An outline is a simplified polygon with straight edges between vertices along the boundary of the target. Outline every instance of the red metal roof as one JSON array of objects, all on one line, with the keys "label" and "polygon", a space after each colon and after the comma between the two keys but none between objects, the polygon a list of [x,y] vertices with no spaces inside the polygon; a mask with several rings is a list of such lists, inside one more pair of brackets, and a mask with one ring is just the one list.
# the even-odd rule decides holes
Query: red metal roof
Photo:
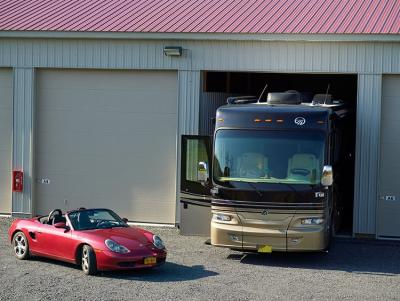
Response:
[{"label": "red metal roof", "polygon": [[1,0],[0,5],[0,31],[52,31],[93,32],[139,32],[178,33],[278,33],[307,34],[400,34],[400,0],[238,0]]}]

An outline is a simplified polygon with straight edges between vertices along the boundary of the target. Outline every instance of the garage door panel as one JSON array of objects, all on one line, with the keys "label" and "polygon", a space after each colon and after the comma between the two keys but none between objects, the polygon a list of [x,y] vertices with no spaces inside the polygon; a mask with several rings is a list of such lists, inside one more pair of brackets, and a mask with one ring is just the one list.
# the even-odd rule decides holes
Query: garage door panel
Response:
[{"label": "garage door panel", "polygon": [[13,122],[12,99],[12,71],[9,69],[0,69],[0,213],[11,213],[11,181],[12,159],[12,132]]},{"label": "garage door panel", "polygon": [[[162,157],[166,159],[175,158],[176,154],[172,152],[176,149],[176,144],[175,139],[170,136],[151,135],[150,131],[148,134],[134,134],[126,135],[125,138],[118,138],[112,135],[104,135],[95,138],[87,134],[85,135],[69,133],[68,135],[55,137],[49,141],[45,141],[45,139],[38,139],[37,143],[41,145],[41,153],[48,157],[54,156],[59,159],[59,154],[70,153],[76,160],[80,155],[86,161],[93,157],[94,161],[103,160],[108,160],[115,155],[121,158],[128,158],[132,162],[137,157],[141,159],[148,157]],[[48,135],[48,132],[42,132],[43,135]]]},{"label": "garage door panel", "polygon": [[[93,90],[88,89],[84,90],[77,90],[73,87],[61,90],[51,89],[40,89],[39,93],[43,94],[44,93],[53,99],[52,101],[45,105],[48,110],[63,111],[72,111],[79,104],[81,111],[100,112],[153,113],[175,113],[176,106],[173,100],[164,96],[169,92],[165,91],[160,92],[156,91],[147,91],[144,93],[132,94],[132,91],[115,91]],[[126,106],[131,104],[141,104],[137,108]],[[85,101],[82,102],[80,95],[85,94]],[[121,110],[125,107],[128,110]],[[143,99],[145,99],[146,103],[143,103]]]},{"label": "garage door panel", "polygon": [[399,90],[399,81],[398,76],[384,76],[382,83],[382,96],[386,98],[389,97],[389,98],[394,96],[397,97],[400,95]]},{"label": "garage door panel", "polygon": [[[147,175],[160,178],[165,171],[168,170],[174,173],[175,169],[174,165],[176,161],[176,157],[170,156],[163,156],[160,154],[149,155],[145,154],[138,154],[133,157],[123,156],[125,157],[109,155],[111,156],[105,160],[98,159],[92,160],[97,157],[91,156],[75,156],[71,153],[71,159],[67,161],[65,160],[60,160],[60,155],[47,155],[38,155],[36,160],[44,160],[49,167],[37,166],[37,172],[43,177],[47,177],[52,174],[64,174],[68,175],[72,174],[82,176],[88,173],[109,173],[113,172],[123,175],[130,175],[134,177],[131,173],[135,172],[140,177]],[[137,171],[141,168],[140,172]]]},{"label": "garage door panel", "polygon": [[[164,203],[161,202],[157,199],[149,201],[145,203],[129,203],[122,199],[115,199],[111,200],[106,198],[98,198],[96,201],[97,207],[112,208],[116,202],[119,208],[113,208],[121,217],[125,217],[138,222],[142,222],[157,221],[157,223],[171,223],[169,216],[173,216],[175,213],[175,207],[171,207],[168,202]],[[46,202],[42,202],[42,203],[44,214],[48,214],[47,208],[59,208],[66,211],[69,208],[78,208],[83,206],[87,208],[92,206],[93,201],[92,197],[86,199],[76,198],[67,199],[67,209],[66,208],[63,201],[58,204],[50,200],[57,199],[58,195],[45,195]],[[158,214],[161,212],[165,213],[162,215]],[[130,216],[128,218],[128,212]]]},{"label": "garage door panel", "polygon": [[[174,223],[176,196],[176,163],[177,111],[176,73],[168,72],[119,72],[41,71],[38,76],[39,81],[38,98],[39,105],[36,143],[38,146],[36,154],[37,191],[36,200],[38,211],[44,213],[57,206],[61,208],[92,207],[110,207],[125,214],[130,220]],[[41,179],[50,179],[50,184],[41,184]]]},{"label": "garage door panel", "polygon": [[[57,89],[61,90],[67,87],[74,87],[76,90],[80,88],[85,91],[89,88],[109,91],[128,90],[135,92],[148,91],[147,87],[151,84],[158,91],[168,91],[171,93],[176,93],[177,78],[176,73],[167,71],[136,71],[138,72],[126,71],[111,72],[100,70],[64,70],[57,69],[51,70],[41,71],[37,78],[41,81],[40,88],[43,89]],[[105,83],[110,83],[106,85]]]},{"label": "garage door panel", "polygon": [[97,132],[100,130],[105,133],[113,134],[118,133],[130,135],[133,132],[142,132],[146,134],[150,132],[154,135],[158,136],[162,135],[166,131],[170,134],[176,132],[176,114],[153,114],[151,115],[118,113],[96,112],[89,114],[85,114],[85,112],[65,112],[59,111],[55,112],[44,110],[40,113],[50,117],[42,121],[36,130],[39,132],[51,130],[51,126],[57,125],[64,128],[66,132],[91,134],[93,131]]},{"label": "garage door panel", "polygon": [[[10,140],[9,142],[1,143],[0,144],[0,152],[2,152],[2,155],[1,153],[0,158],[9,158],[12,150],[12,145]],[[12,139],[11,134],[12,136],[11,129],[9,128],[2,128],[4,129],[0,129],[0,134],[1,140],[3,140]],[[10,159],[7,159],[7,161],[2,161],[0,165],[4,165],[7,162],[7,165],[10,161]],[[4,121],[4,120],[5,119],[1,120]]]},{"label": "garage door panel", "polygon": [[[166,203],[170,204],[170,198],[174,196],[175,188],[161,182],[151,182],[143,180],[143,178],[134,177],[130,178],[123,175],[115,174],[111,176],[102,175],[90,178],[81,178],[74,175],[67,176],[65,175],[56,174],[48,176],[52,180],[41,188],[43,195],[48,194],[55,195],[54,202],[60,206],[63,206],[63,199],[78,201],[83,200],[87,200],[108,199],[110,202],[119,199],[125,200],[120,204],[116,203],[119,207],[123,203],[132,203],[128,201],[136,197],[140,199],[146,199],[146,202],[150,200],[157,200],[161,203]],[[163,196],[161,199],[158,189],[163,190]],[[75,188],[70,193],[64,188]],[[90,206],[98,206],[98,204],[92,204]],[[55,193],[52,191],[60,191],[60,193]],[[114,191],[118,191],[117,195]]]},{"label": "garage door panel", "polygon": [[399,184],[400,174],[400,159],[399,161],[400,148],[400,76],[383,76],[382,95],[381,126],[380,161],[378,211],[378,235],[384,237],[400,237],[400,204],[400,188]]}]

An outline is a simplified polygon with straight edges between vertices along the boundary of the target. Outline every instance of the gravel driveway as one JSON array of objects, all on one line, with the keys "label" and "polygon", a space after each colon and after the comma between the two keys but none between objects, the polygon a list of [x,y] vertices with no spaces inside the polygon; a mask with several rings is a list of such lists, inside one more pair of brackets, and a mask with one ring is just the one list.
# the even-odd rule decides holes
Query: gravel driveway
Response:
[{"label": "gravel driveway", "polygon": [[367,243],[342,240],[335,241],[332,250],[327,254],[283,254],[261,255],[253,254],[242,256],[242,253],[214,247],[204,244],[205,238],[180,236],[177,229],[151,228],[164,239],[169,250],[169,257],[166,264],[157,270],[141,272],[131,272],[105,273],[92,277],[84,275],[79,268],[72,265],[49,260],[36,258],[28,261],[19,261],[14,258],[6,238],[10,220],[5,218],[0,218],[0,300],[174,300],[310,300],[344,300],[400,300],[400,244],[385,242],[372,242]]}]

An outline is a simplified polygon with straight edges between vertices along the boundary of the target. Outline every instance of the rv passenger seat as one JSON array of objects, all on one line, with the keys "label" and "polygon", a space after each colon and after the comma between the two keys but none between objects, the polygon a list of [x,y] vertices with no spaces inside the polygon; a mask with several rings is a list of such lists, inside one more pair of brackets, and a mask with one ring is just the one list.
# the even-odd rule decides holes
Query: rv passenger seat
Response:
[{"label": "rv passenger seat", "polygon": [[238,165],[238,176],[248,178],[257,178],[266,176],[268,172],[268,158],[263,155],[259,153],[244,153],[239,157],[237,167]]},{"label": "rv passenger seat", "polygon": [[296,154],[291,158],[289,159],[288,166],[288,178],[291,179],[302,180],[306,182],[313,183],[319,178],[320,171],[319,168],[319,163],[315,155],[311,154],[303,153]]}]

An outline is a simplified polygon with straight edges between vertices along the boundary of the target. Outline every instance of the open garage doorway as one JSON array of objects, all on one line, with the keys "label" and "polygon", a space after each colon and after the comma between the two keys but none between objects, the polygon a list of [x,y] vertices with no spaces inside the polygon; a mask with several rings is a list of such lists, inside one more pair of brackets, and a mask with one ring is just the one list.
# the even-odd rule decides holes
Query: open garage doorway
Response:
[{"label": "open garage doorway", "polygon": [[347,162],[351,162],[347,172],[336,181],[337,185],[342,185],[344,193],[343,197],[345,205],[340,209],[335,228],[336,235],[352,235],[353,229],[354,177],[354,165],[356,121],[357,85],[357,74],[330,74],[270,73],[248,72],[230,72],[204,71],[202,74],[202,87],[200,95],[200,114],[199,123],[200,135],[213,135],[216,109],[221,106],[226,104],[227,97],[234,96],[259,96],[267,83],[268,86],[263,96],[264,102],[268,92],[282,92],[290,90],[295,90],[301,92],[310,97],[310,103],[314,94],[331,94],[335,100],[341,100],[350,106],[354,113],[351,124],[348,125],[348,131],[352,132],[350,141],[351,157]]}]

